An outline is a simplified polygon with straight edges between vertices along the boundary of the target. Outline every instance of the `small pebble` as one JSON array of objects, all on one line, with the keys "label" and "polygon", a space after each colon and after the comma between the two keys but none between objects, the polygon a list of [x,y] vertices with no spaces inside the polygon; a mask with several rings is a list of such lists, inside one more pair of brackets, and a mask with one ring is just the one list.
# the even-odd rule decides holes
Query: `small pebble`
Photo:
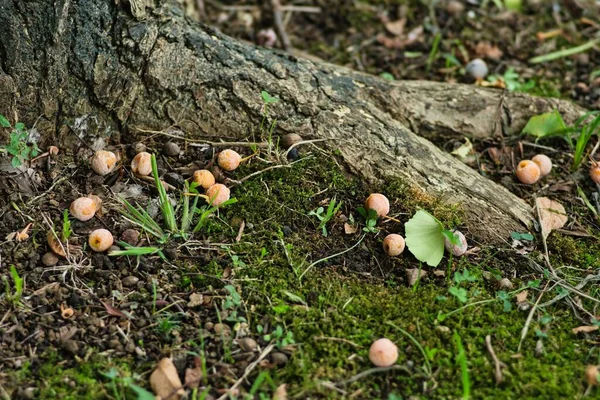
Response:
[{"label": "small pebble", "polygon": [[139,242],[140,232],[134,229],[126,229],[121,235],[121,240],[127,243],[132,246],[136,246]]},{"label": "small pebble", "polygon": [[77,354],[79,350],[78,344],[74,340],[68,339],[70,340],[67,340],[62,343],[62,347],[68,352],[72,354]]},{"label": "small pebble", "polygon": [[277,365],[279,366],[283,366],[287,364],[288,360],[288,356],[285,354],[281,352],[273,352],[271,355],[272,362]]},{"label": "small pebble", "polygon": [[179,155],[180,151],[181,151],[179,145],[173,142],[169,142],[165,143],[162,150],[163,150],[163,154],[167,156],[172,157]]},{"label": "small pebble", "polygon": [[231,334],[231,328],[227,325],[219,323],[214,325],[214,330],[217,335],[221,335],[222,334],[225,336],[227,336]]},{"label": "small pebble", "polygon": [[285,149],[288,149],[293,145],[303,140],[301,136],[297,134],[287,134],[282,137],[280,142],[281,146]]},{"label": "small pebble", "polygon": [[43,255],[42,260],[43,265],[49,267],[56,265],[58,261],[58,256],[51,252],[48,252]]},{"label": "small pebble", "polygon": [[238,343],[241,349],[246,352],[250,352],[254,351],[257,347],[257,343],[254,339],[250,338],[246,338],[240,339]]},{"label": "small pebble", "polygon": [[128,276],[124,278],[123,278],[122,282],[124,286],[129,287],[134,286],[139,282],[139,278],[135,276]]},{"label": "small pebble", "polygon": [[514,287],[513,283],[507,278],[502,278],[498,283],[499,287],[502,289],[512,290]]}]

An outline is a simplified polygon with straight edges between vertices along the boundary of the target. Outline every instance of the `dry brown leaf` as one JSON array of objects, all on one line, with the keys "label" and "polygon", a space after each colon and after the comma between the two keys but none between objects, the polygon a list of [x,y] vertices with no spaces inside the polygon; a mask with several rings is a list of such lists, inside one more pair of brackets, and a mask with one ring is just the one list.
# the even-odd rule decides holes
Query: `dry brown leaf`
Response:
[{"label": "dry brown leaf", "polygon": [[201,294],[196,293],[192,293],[189,297],[189,301],[187,305],[187,306],[191,308],[199,306],[203,304],[204,300],[204,296]]},{"label": "dry brown leaf", "polygon": [[539,220],[541,227],[541,233],[544,239],[546,239],[552,230],[560,229],[565,225],[568,219],[565,209],[559,202],[550,199],[546,197],[540,197],[536,199],[536,207],[538,211]]},{"label": "dry brown leaf", "polygon": [[358,228],[356,225],[352,225],[348,223],[344,223],[344,230],[346,234],[352,234],[356,233]]},{"label": "dry brown leaf", "polygon": [[389,33],[390,33],[396,36],[400,36],[404,33],[404,29],[406,22],[406,20],[407,19],[403,18],[398,20],[385,23],[385,27]]},{"label": "dry brown leaf", "polygon": [[475,50],[477,55],[482,58],[486,58],[494,60],[498,60],[502,58],[503,53],[496,45],[492,45],[488,42],[479,42],[477,45]]},{"label": "dry brown leaf", "polygon": [[527,290],[523,290],[525,291],[519,292],[516,296],[516,300],[517,304],[518,304],[526,302],[528,296],[528,292]]},{"label": "dry brown leaf", "polygon": [[156,368],[152,373],[150,377],[150,382],[152,389],[156,395],[163,399],[177,400],[181,398],[185,393],[180,379],[175,366],[170,358],[162,358],[159,362]]},{"label": "dry brown leaf", "polygon": [[421,270],[419,275],[419,271],[418,267],[413,269],[406,269],[405,271],[407,275],[408,280],[408,284],[409,286],[413,286],[416,282],[420,274],[420,279],[425,278],[423,277],[427,276],[428,272],[424,270]]},{"label": "dry brown leaf", "polygon": [[47,241],[50,248],[54,253],[60,256],[65,257],[66,257],[66,254],[64,248],[55,236],[53,232],[50,229],[47,234]]},{"label": "dry brown leaf", "polygon": [[114,316],[126,318],[129,318],[129,316],[113,306],[107,303],[101,301],[102,304],[105,308],[108,314]]},{"label": "dry brown leaf", "polygon": [[196,367],[194,368],[187,368],[185,372],[185,386],[191,389],[197,388],[199,385],[200,381],[202,377],[202,371],[201,367]]},{"label": "dry brown leaf", "polygon": [[580,326],[572,329],[572,331],[574,334],[583,333],[588,333],[593,332],[599,329],[600,329],[600,327],[596,325],[591,325],[593,326]]},{"label": "dry brown leaf", "polygon": [[282,384],[277,387],[277,388],[274,393],[272,399],[275,400],[287,400],[287,393],[286,384]]}]

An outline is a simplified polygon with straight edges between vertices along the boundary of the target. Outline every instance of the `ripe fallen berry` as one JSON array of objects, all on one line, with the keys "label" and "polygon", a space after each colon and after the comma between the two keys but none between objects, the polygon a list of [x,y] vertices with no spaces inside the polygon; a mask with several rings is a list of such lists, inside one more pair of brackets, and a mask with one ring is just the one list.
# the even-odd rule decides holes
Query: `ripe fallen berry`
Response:
[{"label": "ripe fallen berry", "polygon": [[591,167],[589,173],[592,180],[596,183],[600,183],[600,164],[594,163]]},{"label": "ripe fallen berry", "polygon": [[463,255],[467,250],[468,247],[466,239],[463,233],[459,231],[455,231],[454,234],[458,236],[460,242],[459,245],[455,245],[446,238],[444,240],[445,247],[447,251],[458,257]]},{"label": "ripe fallen berry", "polygon": [[586,368],[585,373],[585,378],[587,383],[592,386],[597,386],[600,382],[600,372],[598,366],[590,365],[589,364]]},{"label": "ripe fallen berry", "polygon": [[104,229],[97,229],[90,233],[88,242],[93,251],[99,252],[103,252],[109,249],[113,245],[114,241],[112,234],[108,230]]},{"label": "ripe fallen berry", "polygon": [[112,172],[115,168],[117,161],[116,155],[113,152],[101,150],[95,153],[92,157],[90,161],[90,165],[94,172],[101,176],[104,176]]},{"label": "ripe fallen berry", "polygon": [[139,152],[133,159],[131,163],[131,167],[133,172],[139,175],[145,176],[149,175],[152,171],[151,158],[151,154],[147,152]]},{"label": "ripe fallen berry", "polygon": [[225,186],[226,185],[220,184],[214,184],[206,190],[206,194],[209,198],[209,203],[213,206],[217,207],[228,200],[229,200],[230,196],[230,189]]},{"label": "ripe fallen berry", "polygon": [[94,217],[97,207],[96,202],[92,199],[88,197],[80,197],[72,202],[70,206],[70,212],[73,217],[81,221],[87,221]]},{"label": "ripe fallen berry", "polygon": [[387,215],[390,211],[390,207],[389,200],[383,195],[378,193],[374,193],[369,196],[366,200],[364,205],[367,210],[372,209],[377,212],[378,217],[382,217]]},{"label": "ripe fallen berry", "polygon": [[218,164],[223,170],[228,171],[232,171],[236,169],[239,165],[241,161],[241,157],[240,154],[231,149],[227,149],[220,152],[218,156]]},{"label": "ripe fallen berry", "polygon": [[213,174],[209,171],[207,170],[196,170],[193,174],[193,181],[203,188],[206,189],[210,188],[211,186],[215,184],[215,178]]},{"label": "ripe fallen berry", "polygon": [[522,160],[518,165],[516,171],[516,176],[518,180],[522,183],[527,184],[533,184],[538,181],[541,175],[540,169],[536,163],[530,160]]},{"label": "ripe fallen berry", "polygon": [[388,256],[395,256],[400,255],[403,251],[405,247],[405,242],[404,238],[400,235],[396,234],[389,234],[384,238],[383,243],[383,248]]},{"label": "ripe fallen berry", "polygon": [[543,154],[538,154],[532,158],[532,161],[538,165],[538,166],[540,170],[542,178],[543,177],[547,175],[551,172],[552,168],[552,163],[551,159],[547,156]]},{"label": "ripe fallen berry", "polygon": [[467,73],[471,75],[474,78],[480,80],[486,77],[489,71],[486,62],[481,59],[477,58],[468,63],[465,69]]},{"label": "ripe fallen berry", "polygon": [[380,367],[388,367],[393,365],[397,361],[398,357],[398,349],[396,345],[390,340],[386,338],[382,338],[375,341],[371,346],[369,352],[369,359],[375,366]]}]

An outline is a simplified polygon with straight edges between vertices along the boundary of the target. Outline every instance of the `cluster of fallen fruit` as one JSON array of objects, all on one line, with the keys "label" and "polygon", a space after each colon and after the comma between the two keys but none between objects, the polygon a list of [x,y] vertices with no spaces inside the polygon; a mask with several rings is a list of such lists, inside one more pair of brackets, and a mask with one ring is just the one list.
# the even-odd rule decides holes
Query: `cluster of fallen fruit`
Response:
[{"label": "cluster of fallen fruit", "polygon": [[[193,173],[192,180],[206,191],[204,197],[211,206],[218,207],[230,199],[230,189],[224,185],[216,182],[214,175],[208,170],[198,170]],[[87,221],[93,218],[96,212],[101,209],[101,200],[95,195],[78,198],[72,202],[69,208],[70,214],[79,221]],[[114,170],[118,161],[116,154],[110,151],[100,150],[95,153],[90,160],[90,166],[99,176],[105,176]],[[113,246],[114,240],[112,233],[108,230],[103,228],[94,230],[89,234],[88,243],[92,250],[98,252],[105,252]],[[147,152],[140,152],[133,159],[131,163],[131,169],[134,174],[141,177],[150,175],[152,171],[151,159],[152,155]],[[220,152],[217,159],[219,167],[226,171],[232,171],[236,169],[242,160],[240,154],[233,150],[227,149]],[[53,240],[49,238],[53,250],[57,247],[52,245]],[[63,255],[61,250],[58,255]]]},{"label": "cluster of fallen fruit", "polygon": [[[150,379],[151,387],[158,396],[183,395],[182,384],[170,359],[166,358],[159,362]],[[215,177],[211,171],[203,169],[195,171],[190,179],[199,187],[203,188],[206,194],[202,195],[210,205],[217,207],[230,199],[230,190],[224,185],[216,182]],[[526,184],[532,184],[550,173],[552,166],[551,160],[546,155],[537,155],[531,160],[524,160],[520,162],[515,172],[517,179]],[[398,358],[398,348],[389,338],[381,338],[373,342],[369,350],[369,359],[377,367],[389,367],[395,364]],[[81,221],[89,221],[101,208],[101,201],[98,196],[91,195],[75,199],[69,207],[70,215]],[[90,167],[99,175],[104,176],[114,171],[119,160],[113,152],[102,150],[96,152],[90,160]],[[104,252],[113,247],[114,241],[112,233],[106,229],[96,229],[89,234],[88,243],[91,249],[97,252]],[[390,212],[390,202],[384,194],[372,193],[364,203],[364,208],[375,212],[378,218],[394,219],[388,216]],[[136,154],[131,163],[131,170],[137,177],[146,177],[152,173],[151,154],[143,151]],[[405,240],[400,234],[390,233],[383,239],[383,250],[389,256],[394,257],[403,253],[406,245]],[[217,157],[217,162],[220,168],[226,171],[234,171],[244,159],[234,150],[227,149],[220,152]],[[462,256],[467,250],[467,242],[463,233],[454,230],[454,241],[444,238],[444,246],[448,252],[455,256]],[[61,256],[65,256],[62,246],[52,245],[56,242],[49,232],[48,239],[51,249]],[[596,383],[597,370],[589,367],[585,374],[588,381]],[[600,177],[600,167],[596,174],[593,166],[590,175],[596,181],[595,176]],[[186,372],[186,383],[190,380]]]}]

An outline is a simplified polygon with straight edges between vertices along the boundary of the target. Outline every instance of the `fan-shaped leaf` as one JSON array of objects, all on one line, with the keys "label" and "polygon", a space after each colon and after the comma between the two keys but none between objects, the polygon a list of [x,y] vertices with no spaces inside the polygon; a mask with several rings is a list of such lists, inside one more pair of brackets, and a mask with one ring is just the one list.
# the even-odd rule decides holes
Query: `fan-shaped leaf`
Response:
[{"label": "fan-shaped leaf", "polygon": [[405,225],[406,244],[409,250],[419,261],[426,262],[429,266],[436,267],[440,262],[444,253],[444,229],[441,223],[437,219],[427,212],[423,210],[418,210],[415,214]]}]

